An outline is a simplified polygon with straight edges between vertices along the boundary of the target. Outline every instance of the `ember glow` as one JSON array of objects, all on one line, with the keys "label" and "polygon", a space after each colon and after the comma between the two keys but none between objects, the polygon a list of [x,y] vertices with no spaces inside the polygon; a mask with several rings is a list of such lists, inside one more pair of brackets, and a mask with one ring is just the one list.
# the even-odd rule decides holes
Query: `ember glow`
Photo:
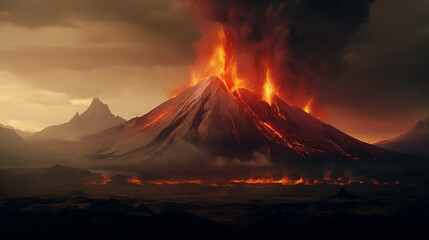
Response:
[{"label": "ember glow", "polygon": [[[241,185],[248,186],[256,186],[267,187],[275,185],[282,185],[286,186],[299,185],[337,185],[360,184],[365,184],[378,185],[382,183],[375,179],[367,179],[363,177],[351,178],[343,178],[341,177],[333,179],[329,178],[319,179],[312,179],[306,178],[292,179],[286,176],[282,176],[281,178],[268,177],[244,178],[235,178],[227,180],[214,180],[192,179],[173,179],[151,180],[145,181],[136,177],[126,179],[126,182],[137,185],[145,185],[149,184],[156,185],[169,185],[192,184],[216,187],[233,187]],[[400,184],[398,180],[391,182],[384,182],[383,185],[396,185]],[[98,183],[89,182],[88,184],[106,184],[104,183],[96,182]]]},{"label": "ember glow", "polygon": [[110,182],[112,182],[112,181],[108,176],[104,175],[102,175],[102,179],[100,180],[93,180],[88,182],[87,184],[94,185],[104,185]]},{"label": "ember glow", "polygon": [[237,65],[236,38],[235,34],[219,25],[217,25],[207,34],[210,36],[208,40],[196,44],[195,48],[198,53],[197,62],[191,74],[191,84],[192,86],[196,84],[202,79],[209,76],[218,76],[225,84],[231,92],[241,86],[237,76]]},{"label": "ember glow", "polygon": [[147,183],[151,184],[162,185],[166,184],[170,185],[175,184],[183,184],[187,183],[196,184],[203,184],[202,180],[157,180],[155,181],[148,181]]},{"label": "ember glow", "polygon": [[[272,106],[272,99],[275,95],[281,98],[289,104],[300,107],[310,114],[320,113],[313,102],[316,97],[312,86],[308,85],[315,77],[310,80],[293,74],[283,66],[288,62],[284,49],[276,49],[281,44],[276,41],[283,41],[289,30],[283,25],[277,27],[276,31],[265,32],[261,39],[249,42],[248,30],[240,23],[235,24],[211,19],[209,15],[213,14],[209,6],[199,2],[192,1],[189,7],[198,21],[202,38],[194,46],[197,57],[191,71],[191,79],[189,85],[192,86],[208,76],[216,76],[220,78],[231,92],[241,88],[245,88],[259,95],[262,100]],[[276,16],[276,11],[281,11],[282,6],[278,9],[270,9],[266,13],[267,22]],[[281,58],[279,54],[284,54]]]},{"label": "ember glow", "polygon": [[266,72],[266,81],[263,88],[264,90],[264,94],[263,98],[271,107],[272,102],[272,98],[275,92],[274,93],[274,88],[271,82],[270,70],[268,69]]},{"label": "ember glow", "polygon": [[283,177],[280,179],[276,180],[273,178],[259,178],[255,179],[253,178],[243,179],[239,179],[231,180],[232,183],[237,183],[256,184],[273,184],[290,185],[305,184],[307,185],[311,183],[307,182],[306,182],[301,178],[297,180],[292,180],[287,177]]},{"label": "ember glow", "polygon": [[311,108],[312,100],[306,104],[303,110],[308,113],[309,113],[311,112]]},{"label": "ember glow", "polygon": [[127,182],[139,185],[142,185],[141,179],[140,181],[138,178],[132,177],[134,178],[126,179]]}]

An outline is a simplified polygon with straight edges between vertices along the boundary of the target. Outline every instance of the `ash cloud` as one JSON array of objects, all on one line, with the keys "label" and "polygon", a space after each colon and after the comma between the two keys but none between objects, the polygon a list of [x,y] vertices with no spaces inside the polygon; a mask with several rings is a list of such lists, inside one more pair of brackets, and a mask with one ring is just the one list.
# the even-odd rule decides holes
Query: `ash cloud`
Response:
[{"label": "ash cloud", "polygon": [[[277,64],[276,79],[281,79],[278,83],[289,95],[289,100],[297,99],[295,95],[318,95],[316,102],[326,109],[326,121],[353,136],[366,140],[371,133],[376,140],[393,137],[410,128],[417,120],[427,118],[429,110],[429,73],[425,64],[429,61],[428,37],[429,15],[429,2],[425,0],[402,1],[398,0],[334,0],[330,1],[306,0],[297,1],[287,0],[156,0],[125,1],[103,0],[0,0],[0,71],[12,76],[15,85],[27,84],[31,90],[45,90],[80,98],[100,97],[109,98],[124,109],[120,114],[129,118],[140,115],[156,106],[165,99],[165,93],[186,83],[189,77],[189,67],[195,60],[193,45],[201,38],[197,24],[202,19],[221,23],[239,31],[239,50],[245,62],[255,62],[251,67],[239,65],[239,72],[250,75],[257,75],[261,72],[255,61],[258,53],[267,52],[276,53],[271,56]],[[8,101],[1,103],[4,114],[17,116],[0,119],[3,123],[13,120],[23,121],[42,114],[35,112],[24,117],[8,109],[28,109],[23,103],[19,106]],[[188,10],[181,7],[180,2],[185,2],[192,12],[199,15],[197,21],[188,15]],[[141,93],[149,88],[159,90],[144,99]],[[127,107],[129,102],[146,102],[134,107]],[[44,127],[48,123],[38,120],[37,127]],[[15,90],[11,95],[22,94],[22,90]]]},{"label": "ash cloud", "polygon": [[284,97],[288,98],[289,102],[301,105],[302,100],[308,101],[308,97],[313,98],[317,91],[318,84],[336,75],[345,69],[346,65],[343,60],[344,50],[353,34],[368,20],[370,6],[373,0],[365,0],[343,1],[339,0],[331,1],[304,0],[300,1],[275,0],[267,1],[249,1],[245,0],[231,1],[224,0],[206,1],[191,0],[186,1],[192,12],[200,19],[217,22],[237,32],[238,36],[239,74],[256,75],[261,75],[261,62],[264,58],[268,58],[275,68],[273,72],[278,85],[282,87]]},{"label": "ash cloud", "polygon": [[[429,80],[429,71],[426,66],[429,59],[429,33],[428,29],[429,23],[429,17],[427,13],[429,8],[429,2],[422,0],[405,1],[395,0],[377,0],[371,6],[371,18],[369,22],[361,27],[347,47],[343,58],[349,68],[320,88],[325,93],[322,100],[329,105],[346,106],[359,112],[365,111],[368,117],[391,119],[392,117],[404,118],[398,115],[410,116],[418,112],[421,116],[407,123],[411,126],[417,119],[425,119],[429,113]],[[338,99],[343,99],[340,105]]]},{"label": "ash cloud", "polygon": [[[277,64],[276,79],[284,91],[283,97],[290,102],[299,101],[301,95],[318,96],[315,102],[323,112],[319,113],[326,121],[351,135],[367,141],[375,141],[393,137],[405,131],[420,119],[425,119],[429,113],[428,82],[429,73],[425,65],[429,61],[428,34],[429,19],[428,15],[429,3],[424,0],[403,1],[399,0],[359,0],[345,1],[337,0],[329,1],[307,0],[296,1],[278,0],[262,1],[228,0],[207,1],[189,0],[191,8],[199,18],[221,23],[238,31],[240,54],[252,49],[254,58],[244,58],[245,62],[254,61],[263,53],[271,52]],[[258,74],[258,70],[246,69],[239,65],[239,71],[251,74]],[[260,43],[262,48],[256,50],[248,47]]]}]

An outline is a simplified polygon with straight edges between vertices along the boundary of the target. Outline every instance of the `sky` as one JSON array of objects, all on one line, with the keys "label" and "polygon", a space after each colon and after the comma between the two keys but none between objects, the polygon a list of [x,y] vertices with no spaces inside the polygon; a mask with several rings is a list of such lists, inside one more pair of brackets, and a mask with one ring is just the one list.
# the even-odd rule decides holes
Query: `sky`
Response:
[{"label": "sky", "polygon": [[[293,63],[311,69],[311,74],[318,74],[318,80],[310,82],[318,96],[317,103],[324,108],[324,121],[363,141],[372,142],[394,137],[410,128],[420,119],[426,119],[429,115],[429,69],[427,65],[429,58],[429,2],[425,0],[382,0],[348,1],[334,0],[324,4],[317,0],[285,1],[250,1],[146,0],[0,0],[0,123],[25,130],[38,131],[48,126],[66,122],[77,112],[82,113],[89,105],[93,97],[97,97],[108,104],[113,113],[127,119],[143,115],[166,100],[173,91],[186,85],[190,77],[190,70],[196,59],[196,54],[193,47],[202,37],[199,21],[192,12],[190,5],[211,2],[209,10],[219,9],[247,8],[246,12],[267,11],[269,5],[277,6],[287,1],[286,10],[282,11],[278,21],[287,23],[288,34],[284,44]],[[252,28],[262,25],[251,15],[240,15],[242,21]],[[214,14],[210,20],[230,24],[231,22]],[[231,17],[232,10],[225,12]]]}]

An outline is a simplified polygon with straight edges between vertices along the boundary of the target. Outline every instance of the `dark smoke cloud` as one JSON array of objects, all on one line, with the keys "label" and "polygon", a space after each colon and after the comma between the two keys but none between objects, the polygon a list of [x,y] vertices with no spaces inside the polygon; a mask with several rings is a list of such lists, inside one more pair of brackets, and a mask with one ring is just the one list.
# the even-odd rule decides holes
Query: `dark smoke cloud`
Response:
[{"label": "dark smoke cloud", "polygon": [[[200,19],[218,22],[238,32],[239,55],[247,56],[244,62],[254,61],[254,67],[243,68],[239,63],[239,71],[249,74],[260,74],[258,70],[262,64],[259,62],[266,54],[275,67],[274,74],[280,85],[287,91],[286,95],[292,103],[298,100],[303,93],[311,95],[315,93],[318,82],[336,75],[345,69],[346,65],[343,61],[344,49],[352,36],[362,24],[368,20],[369,10],[372,0],[352,0],[348,1],[336,0],[329,1],[311,0],[292,1],[282,0],[259,1],[255,0],[242,0],[232,1],[226,0],[206,1],[192,0],[187,2],[195,15]],[[249,59],[248,55],[254,56]]]},{"label": "dark smoke cloud", "polygon": [[[0,71],[7,71],[34,87],[85,98],[107,94],[118,94],[119,88],[129,85],[139,93],[133,102],[142,102],[141,95],[149,89],[161,89],[175,81],[180,86],[188,80],[188,66],[194,62],[194,50],[192,45],[201,38],[195,23],[200,23],[202,19],[220,23],[238,31],[240,57],[243,62],[255,62],[251,69],[239,65],[242,74],[257,75],[261,72],[255,59],[269,52],[277,65],[275,74],[284,91],[291,90],[290,99],[294,99],[293,93],[318,94],[318,102],[326,109],[326,121],[354,136],[364,139],[369,135],[362,132],[373,132],[373,139],[379,139],[381,133],[391,137],[411,127],[419,119],[425,119],[429,113],[429,73],[427,65],[429,61],[429,0],[327,0],[121,0],[0,0]],[[199,18],[193,22],[187,11],[177,2],[185,2]],[[61,42],[69,36],[73,42],[75,33],[81,39],[75,44]],[[157,99],[143,109],[149,110],[161,102],[160,98],[150,97]],[[127,117],[143,113],[140,107]],[[70,34],[62,38],[52,37],[56,30],[59,35]],[[125,102],[117,105],[130,105]]]},{"label": "dark smoke cloud", "polygon": [[[344,58],[348,65],[347,69],[334,79],[321,86],[324,95],[322,100],[329,105],[345,106],[378,118],[402,118],[404,114],[410,116],[420,111],[420,119],[425,119],[429,113],[429,69],[426,65],[429,61],[429,13],[429,2],[424,0],[403,1],[399,0],[377,0],[371,7],[371,21],[364,25],[354,37],[352,42],[347,46]],[[338,99],[342,100],[339,104]]]}]

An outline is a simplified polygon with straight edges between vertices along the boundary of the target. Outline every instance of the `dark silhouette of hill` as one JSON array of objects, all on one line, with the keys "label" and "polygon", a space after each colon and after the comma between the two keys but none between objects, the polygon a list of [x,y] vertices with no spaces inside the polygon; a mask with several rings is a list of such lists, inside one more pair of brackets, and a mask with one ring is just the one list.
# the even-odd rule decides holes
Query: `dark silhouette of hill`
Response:
[{"label": "dark silhouette of hill", "polygon": [[379,143],[374,144],[382,148],[404,153],[425,156],[429,156],[429,117],[425,120],[420,120],[412,129],[405,133],[397,137],[392,139],[379,142]]}]

